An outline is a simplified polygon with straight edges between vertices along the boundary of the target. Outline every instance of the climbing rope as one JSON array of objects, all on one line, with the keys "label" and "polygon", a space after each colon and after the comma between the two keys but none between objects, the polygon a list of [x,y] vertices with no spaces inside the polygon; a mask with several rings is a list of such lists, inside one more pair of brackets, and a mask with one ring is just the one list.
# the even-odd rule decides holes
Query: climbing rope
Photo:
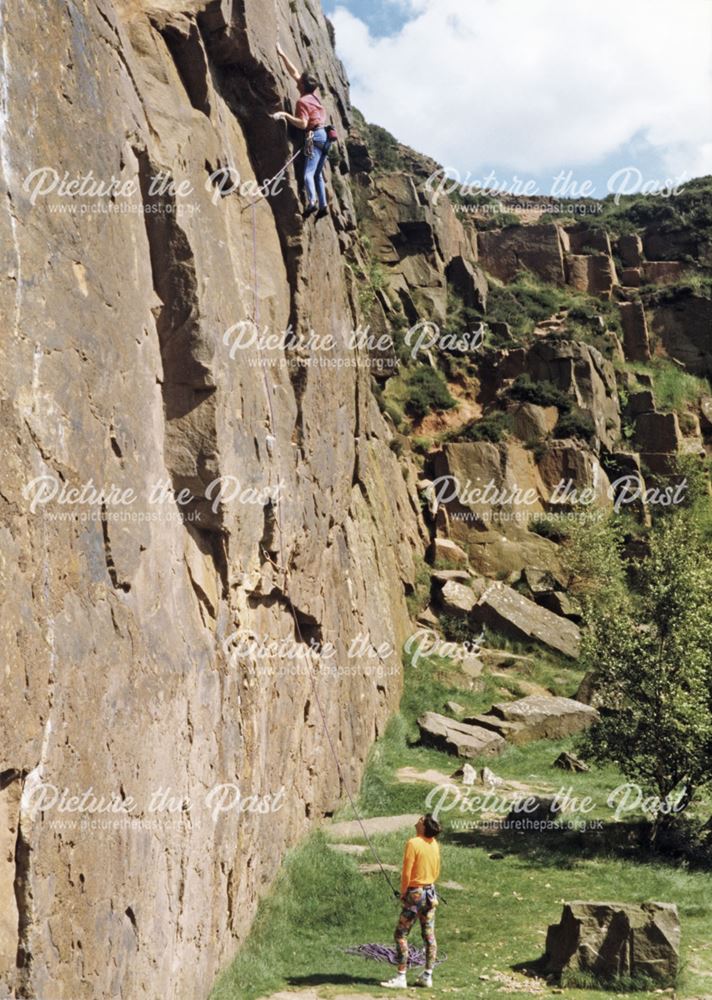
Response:
[{"label": "climbing rope", "polygon": [[[358,955],[367,959],[384,962],[398,966],[400,961],[396,948],[391,946],[371,943],[361,945],[348,947],[342,950],[348,954]],[[409,945],[408,966],[413,967],[424,966],[426,958],[424,949]],[[447,960],[447,955],[442,955],[435,962],[435,967]]]},{"label": "climbing rope", "polygon": [[[326,716],[316,684],[315,675],[307,656],[307,667],[312,691],[322,722],[329,746],[335,762],[341,785],[345,790],[351,807],[372,854],[392,893],[396,898],[400,898],[400,891],[394,887],[363,822],[347,784],[338,754],[329,729]],[[284,574],[283,589],[294,624],[297,637],[300,642],[305,643],[293,603],[289,597],[290,583],[289,566],[285,563],[284,552],[281,506],[278,499],[277,504],[277,524],[279,539],[279,555],[281,566],[277,568]],[[253,294],[253,322],[257,329],[259,325],[259,303],[258,284],[256,200],[251,203],[252,211]],[[268,406],[270,437],[276,443],[274,410],[266,371],[262,363],[258,336],[257,341],[258,362],[263,374],[263,384]],[[282,170],[287,169],[288,163]]]},{"label": "climbing rope", "polygon": [[[262,188],[266,190],[279,179],[302,152],[301,147],[291,156],[280,170],[271,178],[263,182]],[[261,194],[256,198],[247,202],[245,206],[241,209],[241,212],[248,208],[254,207],[260,201],[264,200],[265,195]]]}]

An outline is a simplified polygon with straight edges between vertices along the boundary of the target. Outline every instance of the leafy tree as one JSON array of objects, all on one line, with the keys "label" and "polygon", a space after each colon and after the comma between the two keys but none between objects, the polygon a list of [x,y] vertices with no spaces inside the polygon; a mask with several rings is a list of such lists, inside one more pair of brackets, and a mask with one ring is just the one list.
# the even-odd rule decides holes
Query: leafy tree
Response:
[{"label": "leafy tree", "polygon": [[585,579],[586,562],[595,570],[582,594],[587,627],[583,643],[583,665],[594,669],[607,709],[582,741],[582,752],[597,763],[615,762],[629,779],[638,783],[645,794],[657,797],[650,837],[654,843],[660,830],[673,824],[701,789],[712,781],[712,550],[702,535],[694,508],[674,512],[658,519],[649,536],[649,553],[636,569],[636,590],[632,593],[626,588],[620,533],[605,524],[587,535],[588,554],[584,554],[584,534],[573,546],[573,561],[579,560],[579,580]]}]

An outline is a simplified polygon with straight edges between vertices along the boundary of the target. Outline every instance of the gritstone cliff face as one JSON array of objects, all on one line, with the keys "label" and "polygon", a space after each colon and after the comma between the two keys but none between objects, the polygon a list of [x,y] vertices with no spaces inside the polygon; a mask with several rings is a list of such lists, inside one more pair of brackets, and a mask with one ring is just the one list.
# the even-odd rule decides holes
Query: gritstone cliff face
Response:
[{"label": "gritstone cliff face", "polygon": [[[611,212],[595,225],[549,218],[544,206],[513,215],[474,196],[434,197],[426,181],[438,168],[353,111],[329,24],[312,0],[55,0],[28,12],[22,0],[0,0],[0,402],[0,581],[3,651],[0,782],[0,993],[23,998],[190,998],[203,997],[244,936],[286,850],[358,785],[366,755],[399,700],[401,644],[411,628],[405,596],[421,621],[438,628],[438,614],[469,616],[476,591],[452,581],[498,581],[497,628],[528,634],[560,651],[560,634],[578,636],[555,535],[528,515],[559,510],[559,484],[590,491],[597,506],[611,507],[615,481],[675,479],[678,458],[712,453],[712,398],[700,381],[672,413],[655,379],[675,365],[709,376],[710,238],[705,179],[692,183],[684,211],[633,207],[633,221]],[[331,218],[303,222],[295,165],[296,138],[268,114],[295,102],[296,88],[277,61],[277,40],[296,64],[314,71],[342,140],[330,157]],[[516,502],[476,500],[472,487],[491,483],[503,492],[529,489],[535,497],[520,523]],[[420,334],[459,334],[480,326],[487,335],[474,347],[419,346]],[[467,483],[471,496],[437,500],[435,478]],[[353,346],[349,336],[364,323],[385,347]],[[431,575],[420,559],[427,544],[437,571]],[[275,176],[265,198],[254,189]]]},{"label": "gritstone cliff face", "polygon": [[[225,642],[239,628],[261,639],[335,645],[339,676],[317,665],[319,698],[349,786],[355,789],[369,745],[397,703],[400,687],[398,651],[409,627],[404,595],[413,579],[413,552],[422,546],[418,501],[388,443],[391,437],[370,391],[368,356],[346,347],[346,333],[359,322],[357,284],[345,255],[358,259],[349,183],[336,184],[335,219],[304,227],[293,168],[279,193],[251,207],[249,186],[223,198],[208,178],[222,168],[232,168],[228,184],[272,177],[293,152],[284,126],[266,117],[297,93],[277,63],[275,42],[322,77],[331,116],[344,134],[349,91],[319,6],[227,0],[66,0],[29,9],[18,0],[0,2],[2,44],[1,153],[2,476],[0,522],[3,619],[2,760],[0,764],[0,993],[29,997],[202,997],[249,927],[259,896],[275,874],[284,851],[344,793],[307,677],[270,675],[285,662],[273,656],[255,673]],[[301,364],[297,349],[231,350],[224,332],[245,319],[278,333],[289,328],[337,337],[325,366]],[[134,800],[130,816],[148,821],[144,827],[79,828],[79,814],[35,808],[42,783],[69,794]],[[86,486],[134,491],[133,519],[111,519],[115,503],[63,504],[35,504],[26,484],[40,476],[59,491]],[[264,814],[227,810],[214,822],[204,797],[222,782],[238,785],[243,795],[276,796],[284,788],[278,812]],[[121,182],[121,191],[63,196],[56,178]],[[149,809],[159,791],[193,802],[178,815]],[[347,658],[348,645],[360,634],[382,649],[380,658]],[[159,484],[185,494],[186,503],[148,501]],[[244,493],[279,489],[279,504],[250,502]],[[24,180],[43,167],[44,194]],[[213,500],[216,479],[225,486],[222,504]],[[118,818],[84,810],[81,819]]]}]

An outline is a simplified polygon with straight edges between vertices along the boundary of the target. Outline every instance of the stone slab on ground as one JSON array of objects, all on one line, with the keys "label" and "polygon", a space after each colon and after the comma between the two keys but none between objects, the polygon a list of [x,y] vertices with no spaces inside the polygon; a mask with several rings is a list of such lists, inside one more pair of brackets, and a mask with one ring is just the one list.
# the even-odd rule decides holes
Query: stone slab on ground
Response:
[{"label": "stone slab on ground", "polygon": [[501,582],[495,582],[489,585],[470,612],[472,619],[520,639],[534,640],[575,660],[579,653],[581,632],[578,627],[568,619],[559,616],[535,603]]},{"label": "stone slab on ground", "polygon": [[511,702],[502,702],[494,705],[491,710],[491,714],[507,722],[519,724],[522,728],[517,731],[513,738],[518,745],[538,739],[560,739],[585,730],[598,720],[599,714],[595,708],[573,699],[552,696],[531,695]]},{"label": "stone slab on ground", "polygon": [[323,828],[327,836],[334,838],[345,838],[357,836],[363,836],[363,827],[369,836],[375,834],[397,832],[415,825],[423,813],[414,813],[394,816],[374,817],[363,819],[360,824],[358,820],[341,821],[328,825]]},{"label": "stone slab on ground", "polygon": [[432,712],[427,712],[417,720],[422,743],[460,757],[471,758],[482,756],[493,756],[499,754],[506,746],[506,741],[498,734],[480,727],[469,725],[460,721]]},{"label": "stone slab on ground", "polygon": [[496,715],[490,714],[481,714],[476,716],[465,717],[462,721],[470,725],[480,727],[496,733],[512,743],[517,743],[518,734],[524,731],[524,727],[521,722],[507,721]]}]

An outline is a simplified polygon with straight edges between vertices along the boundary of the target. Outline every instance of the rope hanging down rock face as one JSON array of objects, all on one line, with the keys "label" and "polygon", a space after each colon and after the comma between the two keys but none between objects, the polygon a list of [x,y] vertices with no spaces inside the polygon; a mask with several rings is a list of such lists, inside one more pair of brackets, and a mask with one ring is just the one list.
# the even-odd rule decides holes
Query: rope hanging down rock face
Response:
[{"label": "rope hanging down rock face", "polygon": [[[268,191],[274,184],[286,171],[289,167],[304,150],[300,147],[286,162],[275,175],[262,183],[261,192]],[[253,208],[259,202],[264,200],[267,195],[260,193],[256,198],[248,202],[240,211],[244,211],[248,208]]]},{"label": "rope hanging down rock face", "polygon": [[[345,791],[351,807],[373,856],[394,897],[400,899],[400,891],[394,887],[363,822],[347,784],[339,757],[330,732],[322,702],[317,689],[315,673],[307,656],[307,667],[312,691],[329,747],[335,763],[341,784]],[[283,575],[282,590],[294,622],[295,632],[299,641],[307,645],[302,634],[294,605],[289,595],[290,587],[290,579],[289,566],[285,560],[281,505],[278,499],[276,503],[277,513],[276,523],[278,528],[280,565],[278,569]],[[252,202],[253,303],[253,321],[256,329],[259,325],[259,294],[258,275],[256,202]],[[257,341],[258,363],[262,371],[264,390],[268,406],[269,422],[268,448],[271,452],[276,443],[274,407],[266,370],[262,363],[258,337]],[[290,166],[287,162],[283,170]]]}]

